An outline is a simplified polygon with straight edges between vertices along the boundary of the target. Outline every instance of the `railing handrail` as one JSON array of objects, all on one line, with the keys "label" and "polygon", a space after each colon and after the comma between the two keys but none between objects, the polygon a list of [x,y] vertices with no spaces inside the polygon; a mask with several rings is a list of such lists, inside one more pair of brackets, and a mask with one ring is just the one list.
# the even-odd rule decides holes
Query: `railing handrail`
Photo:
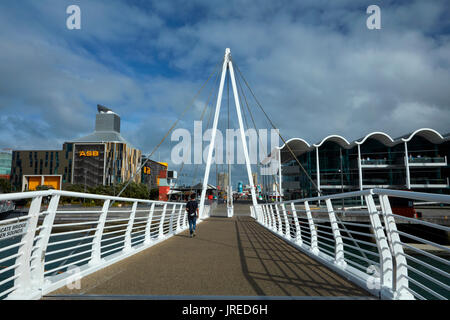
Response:
[{"label": "railing handrail", "polygon": [[[446,268],[450,265],[450,261],[439,253],[450,254],[450,247],[445,244],[450,227],[411,217],[416,214],[413,209],[405,215],[395,207],[391,207],[391,197],[425,201],[430,203],[450,204],[450,195],[435,194],[398,190],[374,188],[360,191],[278,202],[262,203],[252,210],[257,221],[265,227],[312,257],[373,293],[387,299],[412,299],[416,298],[427,299],[449,299],[450,293],[448,283],[450,276]],[[340,209],[341,202],[337,201],[333,206],[331,200],[342,200],[351,197],[363,197],[365,206],[361,206],[358,214],[365,214],[363,222],[358,223],[345,218],[348,211],[344,208]],[[409,232],[405,228],[397,229],[398,222],[407,225],[413,223],[416,231],[418,226],[426,228],[423,233]],[[325,201],[326,207],[321,206],[318,211],[320,215],[311,214],[310,201]],[[380,267],[379,276],[374,283],[372,273],[375,267]],[[284,208],[289,204],[292,212],[287,219]],[[294,204],[304,204],[305,209],[299,210]],[[423,280],[423,279],[438,286],[437,289]],[[368,259],[367,254],[378,257]],[[370,237],[363,241],[360,237]],[[424,268],[430,272],[419,269]]]},{"label": "railing handrail", "polygon": [[[43,190],[41,191],[32,191],[12,193],[0,194],[0,201],[9,200],[17,200],[37,197],[38,196],[43,196],[41,197],[56,195],[72,197],[78,198],[82,198],[102,200],[111,200],[127,202],[137,202],[135,201],[146,203],[157,203],[162,201],[158,200],[154,200],[133,198],[121,197],[106,195],[101,195],[95,194],[74,192],[70,191],[58,190]],[[171,204],[178,204],[184,202],[172,202],[164,201],[164,203]]]},{"label": "railing handrail", "polygon": [[271,204],[280,204],[297,203],[301,203],[307,201],[317,201],[328,200],[341,199],[364,196],[371,194],[372,195],[376,194],[379,195],[386,195],[394,197],[413,198],[419,200],[430,201],[450,204],[450,195],[435,194],[419,192],[388,189],[372,188],[363,190],[351,192],[347,192],[330,195],[291,200],[280,201],[276,202],[272,202]]},{"label": "railing handrail", "polygon": [[[0,238],[0,262],[7,267],[0,268],[0,298],[15,299],[39,299],[45,294],[70,283],[73,274],[70,268],[75,267],[80,278],[128,257],[168,238],[188,228],[186,202],[173,202],[101,195],[57,190],[43,190],[19,193],[1,194],[0,201],[11,200],[30,199],[31,203],[26,214],[0,221],[2,232]],[[92,215],[92,209],[78,209],[70,216],[71,211],[59,210],[62,197],[94,199],[103,201],[101,211],[96,210]],[[112,201],[132,203],[131,207],[119,212],[110,206]],[[206,206],[198,222],[210,216],[211,206]],[[85,213],[91,220],[87,223],[77,221]],[[50,198],[48,204],[42,201],[46,197]],[[5,273],[14,271],[11,277]],[[149,204],[139,208],[139,204]],[[59,231],[61,227],[69,230]],[[118,219],[116,214],[122,214]]]}]

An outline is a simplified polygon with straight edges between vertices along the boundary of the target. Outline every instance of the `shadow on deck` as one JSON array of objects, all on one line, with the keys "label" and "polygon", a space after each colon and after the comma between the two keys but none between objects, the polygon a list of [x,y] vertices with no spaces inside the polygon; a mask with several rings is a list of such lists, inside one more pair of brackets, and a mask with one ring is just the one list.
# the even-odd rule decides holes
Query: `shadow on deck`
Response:
[{"label": "shadow on deck", "polygon": [[282,297],[365,298],[375,298],[368,293],[291,246],[261,226],[251,217],[237,215],[233,218],[209,218],[198,226],[197,237],[189,238],[186,231],[135,255],[81,279],[81,289],[71,289],[64,287],[49,294],[43,299],[52,299],[101,297],[105,298],[117,296],[146,297],[151,298],[164,296],[214,297],[246,296],[251,297],[259,296]]}]

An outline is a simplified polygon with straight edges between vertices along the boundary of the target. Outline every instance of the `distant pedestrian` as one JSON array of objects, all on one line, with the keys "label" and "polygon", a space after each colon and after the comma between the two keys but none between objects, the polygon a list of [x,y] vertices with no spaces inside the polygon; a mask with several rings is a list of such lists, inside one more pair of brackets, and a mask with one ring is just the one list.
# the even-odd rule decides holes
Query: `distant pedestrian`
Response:
[{"label": "distant pedestrian", "polygon": [[196,200],[196,196],[197,195],[193,194],[191,196],[191,200],[187,202],[186,207],[186,209],[188,217],[189,229],[190,233],[190,237],[195,237],[196,233],[195,234],[196,226],[196,220],[198,217],[199,213],[198,204]]}]

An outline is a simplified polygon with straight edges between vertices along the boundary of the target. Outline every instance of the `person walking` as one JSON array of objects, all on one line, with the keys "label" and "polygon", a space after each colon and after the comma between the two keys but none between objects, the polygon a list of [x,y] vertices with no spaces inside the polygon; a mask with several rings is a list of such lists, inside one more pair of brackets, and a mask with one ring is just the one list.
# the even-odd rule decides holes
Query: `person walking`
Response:
[{"label": "person walking", "polygon": [[190,234],[190,238],[195,237],[196,233],[195,234],[196,226],[196,219],[198,218],[199,212],[198,204],[196,200],[196,195],[193,193],[191,196],[191,200],[187,202],[186,207],[186,209],[188,217],[189,228]]}]

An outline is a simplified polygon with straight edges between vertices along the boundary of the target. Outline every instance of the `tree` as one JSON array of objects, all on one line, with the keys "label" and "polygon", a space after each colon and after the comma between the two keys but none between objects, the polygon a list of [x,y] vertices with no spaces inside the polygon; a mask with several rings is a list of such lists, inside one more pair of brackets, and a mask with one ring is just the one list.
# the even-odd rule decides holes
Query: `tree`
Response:
[{"label": "tree", "polygon": [[0,193],[10,193],[11,191],[11,184],[10,180],[4,179],[0,179]]},{"label": "tree", "polygon": [[159,198],[159,189],[155,188],[150,190],[149,199],[152,200],[158,200]]},{"label": "tree", "polygon": [[[144,199],[149,199],[149,192],[148,187],[146,184],[131,182],[122,193],[120,196],[123,197],[131,198]],[[127,182],[122,182],[124,183],[121,183],[116,186],[116,190],[122,190],[125,186]]]}]

